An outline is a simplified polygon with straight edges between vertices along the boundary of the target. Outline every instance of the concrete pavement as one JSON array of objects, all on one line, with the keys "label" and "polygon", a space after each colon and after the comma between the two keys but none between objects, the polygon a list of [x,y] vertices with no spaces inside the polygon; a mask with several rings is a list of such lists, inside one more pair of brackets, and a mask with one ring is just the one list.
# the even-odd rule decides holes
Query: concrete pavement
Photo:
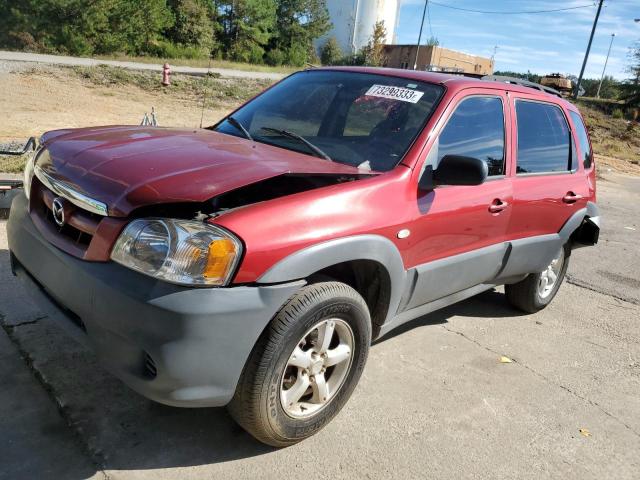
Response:
[{"label": "concrete pavement", "polygon": [[[155,64],[136,62],[94,59],[82,57],[75,57],[56,55],[41,54],[22,52],[4,51],[0,50],[0,60],[9,61],[31,62],[58,65],[81,66],[88,66],[107,65],[136,70],[150,70],[162,72],[162,64]],[[171,69],[173,73],[178,73],[192,75],[205,75],[209,72],[216,73],[223,77],[258,79],[278,80],[286,76],[285,74],[265,72],[247,71],[233,69],[215,68],[208,68],[181,66],[172,65]]]},{"label": "concrete pavement", "polygon": [[[319,478],[497,478],[636,479],[640,477],[640,306],[632,281],[640,278],[635,266],[639,229],[632,230],[640,210],[638,180],[615,175],[599,184],[599,201],[606,217],[599,247],[574,251],[569,278],[550,307],[535,315],[524,315],[508,306],[501,291],[489,292],[410,323],[373,346],[361,383],[342,413],[318,435],[289,449],[275,450],[258,443],[234,424],[223,409],[184,410],[161,406],[141,398],[101,369],[92,355],[49,324],[36,309],[17,310],[24,295],[8,272],[5,231],[0,223],[0,310],[14,346],[0,342],[1,353],[16,358],[15,345],[29,356],[35,379],[62,408],[61,417],[80,444],[74,451],[83,454],[92,471],[75,468],[60,478],[76,479],[95,474],[113,478],[292,478],[312,473]],[[23,431],[26,442],[11,450],[14,464],[48,452],[29,445],[42,445],[37,418],[28,418],[9,427]],[[8,396],[18,396],[16,381],[1,382]],[[1,418],[9,417],[12,406],[0,403]],[[36,463],[28,473],[37,478],[43,463]],[[0,427],[0,445],[10,430]],[[32,404],[31,394],[21,396],[25,405]],[[502,354],[512,359],[514,363],[500,363]],[[20,362],[8,368],[20,371]]]}]

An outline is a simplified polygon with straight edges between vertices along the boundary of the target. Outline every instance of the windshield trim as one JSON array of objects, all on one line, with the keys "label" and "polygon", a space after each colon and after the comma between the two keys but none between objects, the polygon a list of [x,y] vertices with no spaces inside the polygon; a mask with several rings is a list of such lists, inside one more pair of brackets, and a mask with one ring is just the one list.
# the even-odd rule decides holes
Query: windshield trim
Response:
[{"label": "windshield trim", "polygon": [[[276,82],[238,107],[213,125],[204,128],[218,133],[244,139],[244,136],[238,136],[222,131],[216,130],[220,125],[226,121],[228,117],[233,116],[239,111],[265,94],[276,86],[292,77],[297,75],[333,72],[361,75],[378,76],[386,79],[386,77],[405,80],[411,80],[438,87],[441,90],[439,96],[435,99],[431,108],[423,123],[418,130],[415,136],[409,143],[402,156],[398,157],[396,164],[391,168],[387,170],[374,170],[381,173],[390,172],[394,170],[403,163],[409,153],[414,147],[418,139],[437,110],[448,89],[444,83],[437,83],[424,80],[418,80],[401,75],[389,75],[385,73],[374,73],[366,71],[360,71],[323,68],[307,69],[295,72]],[[281,145],[253,138],[254,141],[265,144],[288,151],[291,151],[316,158],[318,158],[310,152],[285,147]],[[332,162],[342,165],[352,166],[338,160],[332,158]]]}]

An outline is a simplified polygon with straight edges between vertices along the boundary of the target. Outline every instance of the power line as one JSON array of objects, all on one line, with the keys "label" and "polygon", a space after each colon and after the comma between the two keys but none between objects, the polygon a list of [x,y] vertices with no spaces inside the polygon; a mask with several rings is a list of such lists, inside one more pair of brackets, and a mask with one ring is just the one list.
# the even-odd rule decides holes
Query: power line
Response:
[{"label": "power line", "polygon": [[432,39],[434,38],[433,31],[431,23],[431,16],[429,6],[427,1],[427,15],[429,24],[430,34],[430,35]]},{"label": "power line", "polygon": [[439,3],[440,2],[431,1],[431,4],[446,8],[468,12],[474,13],[487,14],[501,14],[506,15],[527,14],[531,14],[548,13],[566,11],[590,7],[594,7],[594,3],[570,7],[554,9],[542,10],[509,11],[501,11],[479,10],[460,7]]}]

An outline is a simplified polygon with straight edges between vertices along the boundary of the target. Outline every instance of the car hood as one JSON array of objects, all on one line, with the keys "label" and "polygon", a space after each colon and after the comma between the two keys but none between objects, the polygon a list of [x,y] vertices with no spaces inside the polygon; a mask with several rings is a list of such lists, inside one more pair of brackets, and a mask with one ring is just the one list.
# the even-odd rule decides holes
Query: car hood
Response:
[{"label": "car hood", "polygon": [[49,154],[38,159],[37,164],[48,176],[65,183],[82,194],[107,205],[110,216],[127,216],[136,208],[159,203],[204,202],[213,197],[246,185],[284,174],[359,174],[368,173],[346,165],[334,163],[307,155],[207,130],[175,129],[152,127],[100,127],[94,128],[52,131],[44,135],[42,141]]}]

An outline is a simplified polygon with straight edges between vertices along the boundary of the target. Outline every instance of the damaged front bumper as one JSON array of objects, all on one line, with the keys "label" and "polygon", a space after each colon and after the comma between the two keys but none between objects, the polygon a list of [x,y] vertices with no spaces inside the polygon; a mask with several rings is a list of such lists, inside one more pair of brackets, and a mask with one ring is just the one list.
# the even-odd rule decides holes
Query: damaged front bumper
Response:
[{"label": "damaged front bumper", "polygon": [[244,286],[224,288],[187,288],[162,282],[135,272],[112,262],[89,262],[77,259],[57,249],[42,237],[28,214],[26,197],[22,194],[15,199],[7,227],[13,271],[27,286],[43,310],[77,339],[93,349],[105,367],[142,395],[164,404],[188,407],[221,406],[230,401],[245,363],[256,341],[272,317],[303,282],[266,286]]}]

